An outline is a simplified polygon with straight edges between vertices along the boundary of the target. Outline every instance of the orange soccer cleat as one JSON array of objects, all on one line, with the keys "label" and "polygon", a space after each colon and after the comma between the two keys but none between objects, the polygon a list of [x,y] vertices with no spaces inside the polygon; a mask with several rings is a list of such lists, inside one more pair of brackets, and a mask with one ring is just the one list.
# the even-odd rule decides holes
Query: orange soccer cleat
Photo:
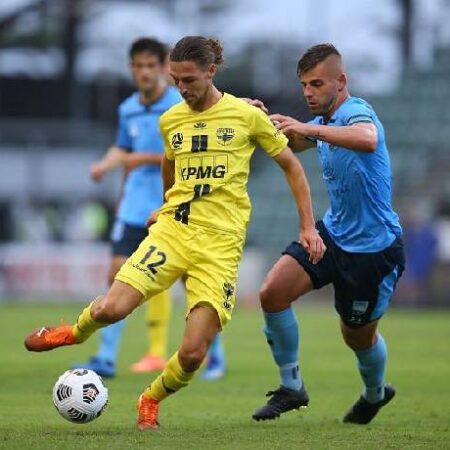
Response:
[{"label": "orange soccer cleat", "polygon": [[151,355],[152,354],[145,354],[140,360],[133,364],[130,368],[131,371],[136,373],[157,372],[164,370],[166,366],[167,362],[163,357]]},{"label": "orange soccer cleat", "polygon": [[43,327],[31,333],[25,338],[24,344],[28,351],[40,352],[51,350],[57,347],[76,344],[75,338],[72,330],[72,326],[66,325],[62,325],[60,326],[53,326]]},{"label": "orange soccer cleat", "polygon": [[139,396],[137,407],[138,411],[137,430],[142,431],[149,429],[155,430],[159,429],[160,425],[158,421],[159,405],[158,401],[141,394],[140,398]]}]

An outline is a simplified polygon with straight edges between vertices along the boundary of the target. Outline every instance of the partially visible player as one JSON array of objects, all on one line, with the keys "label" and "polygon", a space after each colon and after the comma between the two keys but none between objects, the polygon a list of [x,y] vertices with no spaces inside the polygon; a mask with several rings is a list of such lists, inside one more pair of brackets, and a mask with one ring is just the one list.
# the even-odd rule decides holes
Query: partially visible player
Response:
[{"label": "partially visible player", "polygon": [[[404,268],[404,255],[401,228],[398,217],[391,207],[391,170],[383,127],[372,107],[365,100],[350,96],[341,56],[332,44],[322,44],[310,48],[298,62],[298,74],[309,109],[315,117],[312,122],[305,124],[289,117],[278,115],[270,116],[278,123],[277,128],[288,136],[291,147],[298,151],[313,147],[317,149],[331,205],[324,217],[316,226],[327,248],[324,258],[314,266],[309,260],[308,249],[296,241],[289,245],[267,276],[261,289],[260,297],[265,319],[265,334],[275,361],[280,370],[281,386],[268,394],[272,398],[252,415],[255,420],[275,419],[282,413],[308,404],[309,398],[299,370],[298,355],[299,330],[297,320],[291,305],[297,298],[314,289],[333,283],[335,295],[335,307],[340,316],[342,334],[345,342],[354,352],[365,391],[344,417],[344,422],[367,424],[395,395],[395,389],[385,383],[386,344],[378,330],[378,323],[388,307],[398,280]],[[318,340],[321,329],[317,326]]]},{"label": "partially visible player", "polygon": [[[91,166],[90,171],[93,180],[99,182],[109,172],[117,168],[125,168],[126,178],[114,226],[111,234],[112,254],[108,280],[111,285],[119,269],[147,235],[146,221],[150,213],[161,206],[163,196],[160,166],[163,156],[164,148],[159,128],[159,117],[172,106],[181,100],[181,96],[176,88],[168,85],[166,80],[168,48],[162,43],[153,38],[141,38],[132,43],[129,52],[130,70],[138,90],[122,102],[118,109],[119,121],[116,143],[107,152],[102,159]],[[171,301],[169,292],[165,290],[148,303],[146,317],[149,344],[148,351],[140,360],[130,367],[134,372],[147,372],[164,370],[166,362],[168,324],[170,319]],[[85,363],[73,364],[73,368],[81,367],[93,370],[103,377],[113,377],[116,373],[116,364],[120,340],[125,321],[120,321],[101,330],[99,348],[96,354]]]},{"label": "partially visible player", "polygon": [[185,331],[179,350],[172,356],[163,372],[140,396],[138,404],[138,430],[159,428],[158,416],[160,402],[189,384],[202,362],[213,339],[231,318],[234,307],[237,272],[241,258],[250,211],[250,203],[246,187],[250,168],[250,158],[258,144],[280,165],[291,189],[300,217],[299,241],[308,249],[311,263],[317,263],[323,256],[325,247],[315,227],[309,187],[301,165],[287,145],[288,139],[275,128],[265,113],[232,95],[220,92],[212,82],[217,70],[223,61],[222,48],[219,41],[198,36],[181,38],[170,54],[170,73],[185,100],[161,116],[160,124],[165,143],[165,154],[162,165],[165,200],[155,224],[150,227],[149,235],[122,267],[108,293],[95,299],[81,314],[73,326],[44,327],[28,335],[24,343],[29,351],[42,351],[83,342],[98,329],[122,319],[145,301],[166,289],[179,277],[186,276],[187,308]]}]

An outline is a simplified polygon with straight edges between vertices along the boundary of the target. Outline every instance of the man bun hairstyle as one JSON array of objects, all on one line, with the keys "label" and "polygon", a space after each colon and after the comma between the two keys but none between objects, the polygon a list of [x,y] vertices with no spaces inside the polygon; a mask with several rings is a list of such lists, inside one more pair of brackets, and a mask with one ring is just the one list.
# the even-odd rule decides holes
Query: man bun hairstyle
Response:
[{"label": "man bun hairstyle", "polygon": [[305,73],[314,68],[320,63],[330,56],[335,55],[341,57],[340,53],[333,44],[329,43],[323,43],[314,46],[308,49],[301,58],[298,63],[297,70],[297,74]]},{"label": "man bun hairstyle", "polygon": [[129,52],[129,56],[132,60],[134,56],[140,53],[148,52],[149,53],[157,56],[160,63],[163,64],[166,60],[169,50],[168,46],[154,38],[143,37],[136,40],[132,43]]},{"label": "man bun hairstyle", "polygon": [[223,49],[222,45],[218,39],[209,38],[209,39],[202,36],[187,36],[178,41],[170,53],[170,60],[174,62],[193,61],[204,67],[205,67],[211,64],[222,65],[224,61],[223,54]]}]

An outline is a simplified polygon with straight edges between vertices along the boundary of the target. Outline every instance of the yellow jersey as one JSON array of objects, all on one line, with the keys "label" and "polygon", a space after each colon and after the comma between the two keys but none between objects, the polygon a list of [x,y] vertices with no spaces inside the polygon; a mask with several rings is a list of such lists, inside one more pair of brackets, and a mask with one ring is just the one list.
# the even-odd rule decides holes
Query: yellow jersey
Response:
[{"label": "yellow jersey", "polygon": [[160,126],[165,146],[165,152],[167,159],[175,161],[175,184],[166,194],[166,201],[159,210],[159,214],[171,216],[181,223],[198,225],[223,232],[238,233],[245,233],[251,210],[251,206],[247,190],[250,159],[257,145],[272,157],[277,156],[287,145],[288,139],[276,129],[266,114],[257,108],[225,92],[220,100],[206,111],[200,112],[192,111],[184,101],[173,106],[160,117]]}]

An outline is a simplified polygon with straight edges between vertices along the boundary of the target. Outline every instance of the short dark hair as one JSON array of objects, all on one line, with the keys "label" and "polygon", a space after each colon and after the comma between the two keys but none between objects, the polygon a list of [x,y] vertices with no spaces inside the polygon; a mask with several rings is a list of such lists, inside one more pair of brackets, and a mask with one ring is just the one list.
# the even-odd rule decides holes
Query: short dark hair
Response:
[{"label": "short dark hair", "polygon": [[215,64],[219,66],[224,63],[223,52],[223,48],[219,40],[208,38],[201,36],[187,36],[178,41],[170,53],[170,60],[175,62],[190,61],[194,61],[203,66],[207,66],[210,64]]},{"label": "short dark hair", "polygon": [[131,46],[129,52],[129,56],[131,60],[137,54],[147,52],[157,56],[160,62],[160,63],[164,63],[167,57],[168,53],[168,47],[164,44],[156,39],[152,38],[145,37],[137,39],[133,42]]},{"label": "short dark hair", "polygon": [[316,67],[319,63],[323,61],[331,55],[335,55],[341,57],[340,53],[333,44],[329,43],[322,43],[314,46],[308,49],[299,60],[297,68],[297,74],[304,73]]}]

